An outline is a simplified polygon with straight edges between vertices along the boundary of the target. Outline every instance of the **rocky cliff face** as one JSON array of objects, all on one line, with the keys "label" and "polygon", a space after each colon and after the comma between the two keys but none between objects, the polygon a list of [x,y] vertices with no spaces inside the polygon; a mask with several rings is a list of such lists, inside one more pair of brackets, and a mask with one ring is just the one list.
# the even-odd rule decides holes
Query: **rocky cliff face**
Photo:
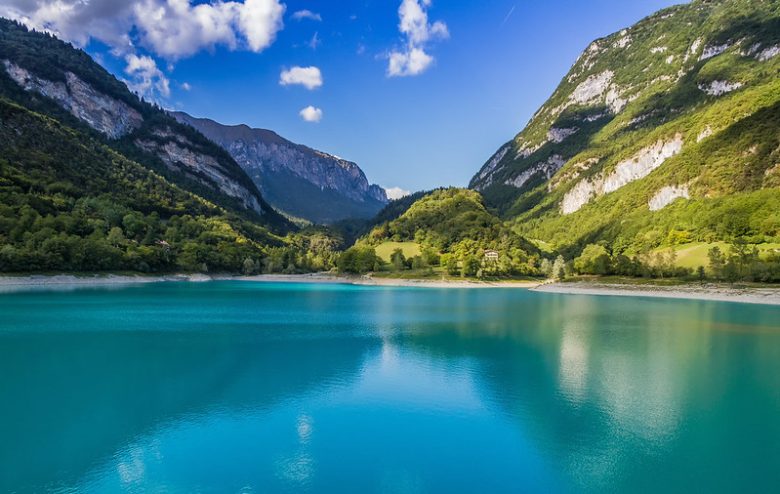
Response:
[{"label": "rocky cliff face", "polygon": [[87,83],[83,81],[72,72],[65,72],[66,82],[51,81],[38,76],[8,60],[3,60],[3,66],[10,77],[26,91],[33,91],[54,100],[76,117],[85,122],[96,130],[113,139],[117,139],[130,133],[141,126],[143,119],[140,113],[125,103],[98,92]]},{"label": "rocky cliff face", "polygon": [[194,118],[185,113],[177,112],[172,114],[179,121],[190,125],[229,152],[253,180],[266,198],[277,208],[293,216],[319,223],[327,223],[349,218],[370,217],[377,213],[388,201],[385,191],[380,186],[370,184],[362,170],[355,163],[288,141],[270,130],[254,129],[244,125],[225,126],[211,120]]},{"label": "rocky cliff face", "polygon": [[153,138],[139,138],[134,141],[139,148],[158,157],[170,170],[184,173],[191,179],[199,182],[207,186],[214,187],[226,195],[239,200],[245,208],[253,210],[260,214],[264,214],[264,210],[257,194],[232,178],[231,174],[217,158],[206,153],[199,152],[196,145],[183,136],[178,134],[169,128],[163,130],[158,129],[153,132]]}]

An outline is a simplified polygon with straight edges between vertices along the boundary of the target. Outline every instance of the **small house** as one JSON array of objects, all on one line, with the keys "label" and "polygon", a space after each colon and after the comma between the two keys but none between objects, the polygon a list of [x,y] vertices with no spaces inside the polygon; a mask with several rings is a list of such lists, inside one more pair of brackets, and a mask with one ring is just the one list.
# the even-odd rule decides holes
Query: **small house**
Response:
[{"label": "small house", "polygon": [[484,253],[484,257],[486,261],[497,262],[499,259],[499,252],[494,250],[485,250]]}]

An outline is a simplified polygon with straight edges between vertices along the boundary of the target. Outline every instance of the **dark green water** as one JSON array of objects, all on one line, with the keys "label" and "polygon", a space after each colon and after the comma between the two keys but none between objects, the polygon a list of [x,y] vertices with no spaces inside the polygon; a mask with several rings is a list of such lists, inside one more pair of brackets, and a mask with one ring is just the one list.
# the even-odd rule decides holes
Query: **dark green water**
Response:
[{"label": "dark green water", "polygon": [[540,294],[521,290],[448,290],[228,282],[155,284],[115,289],[0,294],[0,492],[362,492],[396,493],[525,492],[776,492],[780,482],[780,307],[692,301]]}]

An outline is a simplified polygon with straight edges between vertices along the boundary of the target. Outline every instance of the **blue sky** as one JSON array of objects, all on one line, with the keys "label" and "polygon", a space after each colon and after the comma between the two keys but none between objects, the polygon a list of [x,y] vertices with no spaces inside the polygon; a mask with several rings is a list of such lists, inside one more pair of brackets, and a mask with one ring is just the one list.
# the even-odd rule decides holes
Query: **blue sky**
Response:
[{"label": "blue sky", "polygon": [[[398,13],[403,0],[324,1],[238,0],[221,4],[183,0],[93,0],[88,7],[75,0],[43,0],[43,6],[24,0],[8,0],[0,14],[23,19],[29,24],[49,29],[85,48],[114,73],[129,80],[166,106],[229,124],[244,123],[254,127],[269,128],[287,138],[359,163],[372,183],[414,191],[445,185],[463,186],[499,146],[516,134],[546,99],[588,42],[626,27],[657,10],[680,2],[665,0],[548,0],[541,2],[514,0],[405,0],[404,17]],[[282,72],[296,67],[320,69],[321,85],[313,72],[304,73],[308,85],[279,83]],[[404,33],[398,31],[402,16],[411,27]],[[394,52],[398,58],[392,77],[389,59]],[[302,118],[301,110],[310,106],[309,121]],[[192,9],[200,3],[212,9]]]}]

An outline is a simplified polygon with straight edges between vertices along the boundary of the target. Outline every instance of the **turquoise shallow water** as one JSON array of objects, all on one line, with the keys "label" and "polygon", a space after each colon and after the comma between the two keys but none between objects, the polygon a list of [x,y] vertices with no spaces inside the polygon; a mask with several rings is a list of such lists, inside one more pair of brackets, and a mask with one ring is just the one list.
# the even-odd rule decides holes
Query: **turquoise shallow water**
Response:
[{"label": "turquoise shallow water", "polygon": [[780,486],[780,308],[697,301],[557,295],[514,290],[450,290],[229,282],[151,284],[109,289],[0,294],[0,492],[225,492],[229,493],[306,492],[447,493],[478,492],[768,492]]}]

